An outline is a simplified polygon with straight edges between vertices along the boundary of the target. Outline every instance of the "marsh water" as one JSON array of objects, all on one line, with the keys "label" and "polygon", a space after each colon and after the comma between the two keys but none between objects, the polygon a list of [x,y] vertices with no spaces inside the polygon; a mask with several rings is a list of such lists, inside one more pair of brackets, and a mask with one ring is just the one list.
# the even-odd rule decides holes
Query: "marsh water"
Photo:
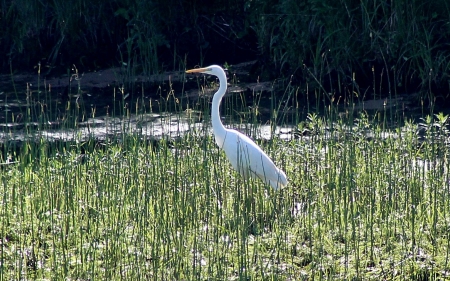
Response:
[{"label": "marsh water", "polygon": [[[117,137],[124,133],[138,133],[154,139],[167,138],[176,138],[189,131],[210,132],[208,124],[210,102],[217,86],[214,78],[203,76],[186,76],[184,71],[174,71],[148,76],[130,76],[121,68],[112,68],[104,70],[81,73],[76,69],[72,69],[68,74],[50,78],[42,77],[37,73],[0,76],[0,142],[11,141],[21,141],[40,138],[50,141],[82,141],[93,138],[99,141]],[[227,126],[240,130],[254,138],[269,139],[275,134],[285,140],[293,137],[298,123],[306,117],[306,113],[312,109],[306,106],[300,90],[292,86],[285,80],[260,82],[257,77],[249,77],[248,68],[252,62],[235,66],[229,75],[229,90],[222,103],[221,112],[224,122]],[[399,110],[410,104],[406,99],[399,97],[390,100],[386,99],[371,100],[355,105],[352,110],[383,110],[390,109]],[[343,113],[349,109],[342,108]]]}]

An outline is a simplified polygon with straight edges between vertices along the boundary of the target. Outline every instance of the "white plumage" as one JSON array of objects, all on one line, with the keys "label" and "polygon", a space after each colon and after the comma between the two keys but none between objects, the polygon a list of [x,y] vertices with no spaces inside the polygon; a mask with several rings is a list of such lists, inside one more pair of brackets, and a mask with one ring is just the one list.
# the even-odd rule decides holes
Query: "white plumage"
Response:
[{"label": "white plumage", "polygon": [[224,127],[220,119],[220,104],[223,96],[225,95],[227,87],[227,80],[225,72],[220,66],[213,65],[208,67],[188,70],[186,73],[204,73],[214,75],[218,77],[220,82],[219,90],[214,94],[211,114],[213,131],[217,145],[224,150],[226,155],[234,168],[245,178],[251,177],[260,179],[267,184],[271,185],[275,189],[283,187],[287,185],[287,178],[284,172],[276,166],[273,162],[267,155],[255,142],[245,135],[235,130],[227,129]]}]

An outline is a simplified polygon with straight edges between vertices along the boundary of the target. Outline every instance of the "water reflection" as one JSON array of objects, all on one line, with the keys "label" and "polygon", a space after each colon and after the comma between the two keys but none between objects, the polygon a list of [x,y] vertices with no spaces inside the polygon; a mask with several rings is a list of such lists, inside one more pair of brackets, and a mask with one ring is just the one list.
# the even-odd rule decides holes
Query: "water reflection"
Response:
[{"label": "water reflection", "polygon": [[[78,128],[54,128],[38,129],[40,123],[11,123],[1,124],[0,139],[1,142],[10,141],[26,141],[39,139],[43,139],[49,141],[86,141],[90,139],[103,140],[120,138],[121,134],[136,134],[154,139],[169,138],[175,139],[180,137],[189,132],[193,132],[203,134],[212,134],[212,129],[209,122],[195,122],[190,112],[184,112],[181,114],[173,114],[169,113],[161,114],[146,114],[132,115],[128,118],[106,117],[90,118],[83,122],[78,123]],[[287,126],[283,127],[273,127],[268,125],[248,124],[243,124],[228,126],[238,130],[257,139],[271,139],[274,134],[284,139],[290,139],[292,136],[292,127]]]}]

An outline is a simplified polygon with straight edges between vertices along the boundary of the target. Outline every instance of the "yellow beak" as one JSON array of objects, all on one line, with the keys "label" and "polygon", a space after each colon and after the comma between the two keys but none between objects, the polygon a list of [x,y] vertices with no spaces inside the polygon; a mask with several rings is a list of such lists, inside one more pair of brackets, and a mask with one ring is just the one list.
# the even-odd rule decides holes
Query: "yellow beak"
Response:
[{"label": "yellow beak", "polygon": [[186,71],[186,73],[200,73],[211,70],[208,68],[198,68],[196,69],[191,69]]}]

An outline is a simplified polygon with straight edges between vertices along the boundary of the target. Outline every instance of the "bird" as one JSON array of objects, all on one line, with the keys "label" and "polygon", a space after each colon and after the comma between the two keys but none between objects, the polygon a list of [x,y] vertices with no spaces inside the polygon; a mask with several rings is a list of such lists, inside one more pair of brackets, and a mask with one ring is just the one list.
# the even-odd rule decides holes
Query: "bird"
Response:
[{"label": "bird", "polygon": [[222,99],[226,92],[227,88],[227,78],[224,69],[217,65],[213,65],[206,67],[187,70],[186,73],[202,73],[217,76],[220,83],[218,91],[214,94],[212,103],[211,116],[213,132],[216,143],[225,153],[232,166],[244,179],[253,178],[262,180],[266,184],[271,186],[276,190],[285,187],[288,182],[285,172],[276,166],[266,153],[251,139],[247,136],[235,130],[226,128],[223,124],[220,117],[220,106]]}]

